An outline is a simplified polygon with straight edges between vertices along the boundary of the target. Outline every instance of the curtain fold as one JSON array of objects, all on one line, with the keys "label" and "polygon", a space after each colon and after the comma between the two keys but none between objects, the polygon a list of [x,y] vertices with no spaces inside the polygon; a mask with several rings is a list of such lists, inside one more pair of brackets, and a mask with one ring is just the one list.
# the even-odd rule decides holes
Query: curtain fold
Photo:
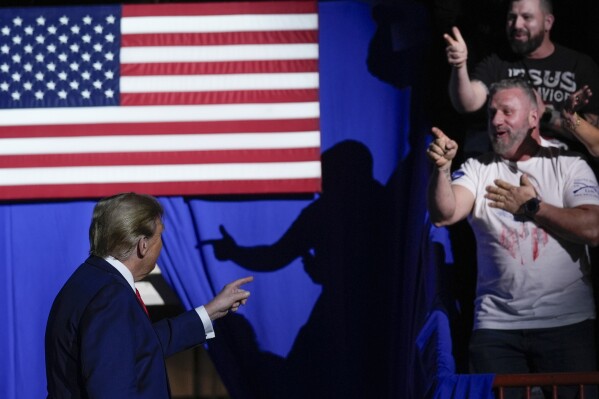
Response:
[{"label": "curtain fold", "polygon": [[[424,197],[428,168],[424,152],[429,129],[420,82],[398,85],[373,72],[387,61],[373,41],[388,30],[372,19],[370,6],[358,1],[319,2],[320,89],[324,192],[315,196],[192,197],[160,197],[165,210],[164,248],[158,262],[163,274],[187,309],[206,303],[229,281],[251,274],[256,280],[247,286],[252,293],[247,306],[215,323],[217,337],[206,345],[232,398],[296,398],[341,397],[420,398],[426,378],[417,370],[418,352],[414,342],[432,305],[431,271],[421,245],[430,239],[425,223]],[[0,204],[1,319],[0,328],[0,398],[36,398],[45,396],[44,337],[46,318],[55,295],[72,272],[87,257],[89,224],[95,200]],[[216,259],[213,241],[222,238],[221,226],[252,255],[247,262]],[[411,67],[417,59],[412,51],[400,54]],[[465,378],[449,372],[443,384],[455,378],[460,387]],[[425,45],[419,36],[417,46]]]},{"label": "curtain fold", "polygon": [[421,366],[426,377],[424,399],[466,399],[470,398],[493,399],[492,386],[495,374],[480,374],[474,375],[456,374],[455,363],[451,352],[452,346],[448,316],[444,311],[438,309],[431,312],[428,316],[426,322],[423,326],[417,339],[417,344],[420,355]]}]

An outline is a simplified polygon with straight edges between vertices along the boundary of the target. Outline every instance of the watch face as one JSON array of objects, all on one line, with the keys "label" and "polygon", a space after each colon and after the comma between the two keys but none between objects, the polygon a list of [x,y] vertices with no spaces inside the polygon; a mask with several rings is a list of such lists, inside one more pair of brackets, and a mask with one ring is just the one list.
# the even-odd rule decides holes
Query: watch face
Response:
[{"label": "watch face", "polygon": [[537,198],[533,198],[529,200],[524,204],[525,213],[528,215],[534,215],[539,209],[539,202],[540,202]]}]

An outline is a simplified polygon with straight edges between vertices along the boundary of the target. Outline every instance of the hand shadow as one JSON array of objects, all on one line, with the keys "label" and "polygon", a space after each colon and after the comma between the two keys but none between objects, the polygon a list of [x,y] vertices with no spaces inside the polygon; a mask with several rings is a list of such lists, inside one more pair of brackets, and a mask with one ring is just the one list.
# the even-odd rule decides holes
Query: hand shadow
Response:
[{"label": "hand shadow", "polygon": [[389,229],[390,217],[384,187],[373,178],[373,160],[369,149],[359,141],[347,140],[339,143],[322,154],[322,171],[323,193],[305,208],[278,241],[271,245],[239,246],[228,232],[222,227],[223,238],[203,243],[213,245],[217,259],[230,260],[249,270],[258,271],[274,271],[284,267],[297,258],[301,258],[306,272],[315,283],[322,285],[322,291],[307,322],[300,330],[284,363],[282,386],[284,398],[349,398],[382,397],[387,385],[390,298]]}]

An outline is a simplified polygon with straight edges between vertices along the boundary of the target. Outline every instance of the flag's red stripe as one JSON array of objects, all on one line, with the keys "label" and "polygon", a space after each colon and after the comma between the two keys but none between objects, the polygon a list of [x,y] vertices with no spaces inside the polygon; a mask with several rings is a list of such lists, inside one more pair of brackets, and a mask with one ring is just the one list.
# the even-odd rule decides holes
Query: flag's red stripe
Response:
[{"label": "flag's red stripe", "polygon": [[136,93],[121,93],[121,106],[166,105],[194,105],[217,104],[285,103],[294,102],[307,102],[318,101],[319,98],[317,89],[307,89],[303,90],[280,90],[236,91],[202,92]]},{"label": "flag's red stripe", "polygon": [[199,164],[244,163],[295,162],[317,161],[321,158],[319,148],[299,148],[295,149],[235,150],[162,152],[97,153],[75,154],[10,155],[0,156],[0,168],[54,167],[87,166],[170,165]]},{"label": "flag's red stripe", "polygon": [[280,1],[258,2],[236,2],[169,4],[127,5],[123,5],[122,12],[122,17],[164,16],[212,15],[262,14],[283,14],[306,13],[315,13],[317,10],[317,5],[315,0],[308,0],[304,1]]},{"label": "flag's red stripe", "polygon": [[6,126],[0,126],[0,146],[2,138],[53,137],[91,136],[132,135],[188,134],[253,133],[312,131],[319,131],[319,119],[314,117],[309,119],[274,120],[209,121],[203,122],[123,123],[52,125]]},{"label": "flag's red stripe", "polygon": [[192,33],[159,33],[137,34],[124,34],[121,38],[121,47],[127,47],[154,46],[193,46],[216,45],[238,45],[261,44],[293,44],[314,43],[318,43],[318,31],[313,30],[267,31],[230,32]]},{"label": "flag's red stripe", "polygon": [[142,192],[154,195],[203,195],[256,194],[312,193],[321,191],[321,179],[311,179],[259,180],[237,181],[211,181],[143,183],[93,184],[59,185],[11,186],[3,186],[0,190],[0,200],[20,199],[65,198],[94,198],[107,196],[126,191]]},{"label": "flag's red stripe", "polygon": [[318,72],[318,61],[314,59],[312,60],[286,60],[264,61],[247,61],[239,62],[235,61],[227,62],[197,62],[169,63],[121,64],[121,76],[167,75],[184,75],[231,74],[254,73],[282,73],[305,72]]}]

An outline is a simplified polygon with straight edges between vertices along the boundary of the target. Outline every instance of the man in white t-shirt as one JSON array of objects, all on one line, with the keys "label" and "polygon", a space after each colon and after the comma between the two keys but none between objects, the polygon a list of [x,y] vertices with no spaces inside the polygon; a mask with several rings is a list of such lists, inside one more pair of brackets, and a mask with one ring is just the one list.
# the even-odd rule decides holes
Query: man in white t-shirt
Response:
[{"label": "man in white t-shirt", "polygon": [[[450,170],[458,145],[437,128],[433,128],[434,139],[426,152],[435,165],[428,188],[428,207],[433,224],[446,227],[467,217],[476,235],[478,270],[473,333],[470,343],[470,371],[478,373],[511,373],[585,371],[595,370],[594,322],[595,312],[587,247],[599,244],[599,190],[596,179],[589,166],[578,154],[555,148],[542,147],[531,133],[538,126],[539,118],[535,93],[525,80],[507,79],[491,85],[488,109],[488,132],[494,152],[467,160],[452,176]],[[521,392],[509,392],[517,397]],[[564,397],[571,397],[567,391]]]}]

